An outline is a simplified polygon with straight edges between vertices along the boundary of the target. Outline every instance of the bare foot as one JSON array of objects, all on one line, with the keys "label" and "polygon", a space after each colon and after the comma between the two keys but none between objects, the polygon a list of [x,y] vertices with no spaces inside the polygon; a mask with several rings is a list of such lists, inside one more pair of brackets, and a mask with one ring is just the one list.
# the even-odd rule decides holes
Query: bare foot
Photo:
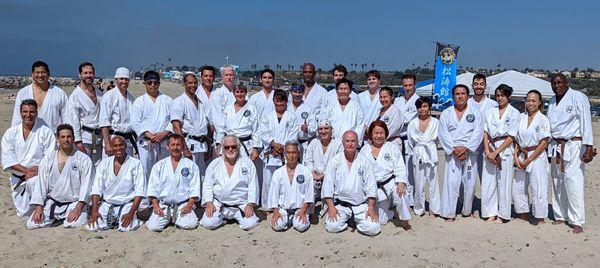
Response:
[{"label": "bare foot", "polygon": [[485,221],[489,222],[493,222],[497,220],[496,216],[492,216],[490,217]]},{"label": "bare foot", "polygon": [[430,212],[429,211],[429,216],[427,217],[431,218],[435,218],[436,216],[436,215]]},{"label": "bare foot", "polygon": [[534,218],[532,221],[532,224],[536,226],[540,224],[544,224],[545,222],[545,220],[543,219]]},{"label": "bare foot", "polygon": [[408,220],[401,220],[400,223],[400,227],[401,227],[406,231],[410,230],[412,228],[411,225],[410,225]]},{"label": "bare foot", "polygon": [[559,225],[564,224],[564,221],[562,220],[556,220],[552,222],[552,225]]},{"label": "bare foot", "polygon": [[453,218],[449,218],[445,220],[447,223],[451,223],[455,221],[455,219]]},{"label": "bare foot", "polygon": [[514,219],[517,219],[525,221],[529,221],[528,216],[527,214],[523,213],[522,214],[518,214],[516,218]]},{"label": "bare foot", "polygon": [[574,234],[583,233],[583,229],[582,227],[577,225],[573,225],[573,232]]}]

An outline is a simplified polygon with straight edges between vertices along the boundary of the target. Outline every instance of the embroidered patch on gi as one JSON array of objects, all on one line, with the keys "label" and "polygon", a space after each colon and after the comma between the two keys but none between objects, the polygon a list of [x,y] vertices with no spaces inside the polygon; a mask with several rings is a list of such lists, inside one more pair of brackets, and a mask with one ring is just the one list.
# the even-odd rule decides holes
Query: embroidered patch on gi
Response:
[{"label": "embroidered patch on gi", "polygon": [[505,124],[509,124],[510,123],[510,119],[506,118],[508,119],[505,119],[504,123],[505,121]]},{"label": "embroidered patch on gi", "polygon": [[250,110],[246,110],[243,115],[245,117],[249,117],[251,115],[251,111]]},{"label": "embroidered patch on gi", "polygon": [[383,116],[381,119],[382,121],[388,123],[389,119],[389,116]]},{"label": "embroidered patch on gi", "polygon": [[189,173],[189,168],[185,167],[187,168],[183,168],[181,171],[181,176],[182,174],[185,178],[186,177],[188,176],[190,172]]},{"label": "embroidered patch on gi", "polygon": [[540,128],[540,126],[536,126],[535,128],[536,132],[539,132]]},{"label": "embroidered patch on gi", "polygon": [[467,122],[471,123],[474,122],[475,118],[476,117],[472,114],[468,114],[466,117]]},{"label": "embroidered patch on gi", "polygon": [[78,169],[78,167],[74,164],[72,164],[72,169],[73,171],[77,171]]},{"label": "embroidered patch on gi", "polygon": [[303,119],[307,119],[309,115],[308,116],[308,112],[302,112],[301,115],[302,120]]},{"label": "embroidered patch on gi", "polygon": [[248,169],[246,167],[242,167],[242,171],[241,169],[242,175],[247,175],[248,173]]},{"label": "embroidered patch on gi", "polygon": [[361,169],[358,170],[358,175],[362,178],[364,175],[364,171]]},{"label": "embroidered patch on gi", "polygon": [[304,175],[298,175],[296,178],[297,183],[302,184],[305,182],[305,178]]},{"label": "embroidered patch on gi", "polygon": [[389,161],[391,160],[391,157],[389,153],[386,153],[384,156],[384,160]]}]

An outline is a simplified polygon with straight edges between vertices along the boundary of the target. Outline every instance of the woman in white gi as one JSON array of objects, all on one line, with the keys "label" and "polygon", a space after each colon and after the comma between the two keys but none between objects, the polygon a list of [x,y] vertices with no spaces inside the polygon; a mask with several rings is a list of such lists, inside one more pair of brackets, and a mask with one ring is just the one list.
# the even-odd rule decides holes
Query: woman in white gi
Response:
[{"label": "woman in white gi", "polygon": [[39,174],[31,198],[30,205],[35,206],[35,211],[27,222],[27,229],[34,229],[52,226],[57,221],[64,220],[62,225],[66,228],[77,228],[82,226],[87,222],[89,197],[93,165],[89,156],[78,150],[74,145],[74,131],[70,125],[62,124],[57,127],[57,137],[59,149],[46,156],[42,161],[38,170]]},{"label": "woman in white gi", "polygon": [[477,175],[477,158],[481,156],[475,153],[482,141],[483,135],[483,119],[479,111],[473,107],[467,105],[467,100],[469,93],[469,88],[461,83],[452,88],[454,105],[444,110],[440,116],[439,135],[439,139],[445,152],[445,162],[444,184],[442,194],[442,206],[440,215],[445,218],[450,222],[454,220],[461,184],[463,185],[463,200],[462,215],[466,217],[472,215],[472,206],[475,190]]},{"label": "woman in white gi", "polygon": [[139,97],[133,102],[131,113],[131,127],[136,134],[140,160],[144,169],[147,179],[153,166],[158,161],[168,155],[165,141],[170,132],[171,126],[170,113],[173,102],[172,98],[159,92],[160,80],[159,74],[155,71],[149,71],[144,74],[144,82],[146,89],[146,94]]},{"label": "woman in white gi", "polygon": [[398,113],[394,106],[394,94],[392,89],[386,86],[384,86],[379,92],[379,100],[382,106],[379,110],[378,116],[374,121],[368,122],[367,126],[370,126],[371,123],[376,120],[380,120],[384,122],[388,128],[389,133],[387,141],[392,142],[398,146],[398,148],[401,148],[402,142],[399,135],[402,127],[402,115]]},{"label": "woman in white gi", "polygon": [[312,171],[312,176],[314,180],[315,192],[315,200],[317,201],[321,199],[321,187],[325,174],[326,169],[330,159],[342,151],[342,145],[339,139],[332,138],[332,128],[330,122],[326,120],[322,120],[318,122],[318,130],[319,138],[311,141],[306,150],[306,151],[303,163],[308,169]]},{"label": "woman in white gi", "polygon": [[322,107],[318,116],[318,120],[328,120],[331,124],[333,128],[333,136],[339,139],[346,130],[353,130],[360,136],[358,137],[359,145],[362,144],[364,133],[364,126],[363,113],[358,103],[354,100],[350,99],[350,93],[353,85],[352,81],[345,79],[341,79],[337,84],[336,90],[338,95],[338,102],[329,103],[327,106]]},{"label": "woman in white gi", "polygon": [[200,195],[200,172],[197,165],[190,159],[183,157],[184,140],[182,136],[175,134],[168,138],[168,147],[170,156],[159,161],[153,166],[149,180],[147,195],[153,208],[153,212],[146,224],[149,230],[158,232],[163,231],[166,226],[172,222],[177,228],[189,230],[194,229],[198,226],[198,218],[193,210],[195,207],[195,202],[199,201]]},{"label": "woman in white gi", "polygon": [[91,192],[92,199],[90,212],[87,224],[87,229],[91,231],[105,230],[115,228],[122,232],[132,231],[138,229],[141,223],[138,219],[136,213],[141,202],[142,198],[146,196],[146,182],[143,169],[139,160],[126,154],[126,143],[123,137],[116,136],[111,139],[111,147],[113,150],[113,156],[105,158],[101,161],[96,170]]},{"label": "woman in white gi", "polygon": [[414,200],[414,214],[422,216],[425,212],[425,184],[428,184],[429,206],[429,216],[439,215],[441,209],[440,190],[438,176],[438,156],[436,143],[438,136],[439,121],[430,115],[430,110],[432,103],[431,99],[427,97],[421,97],[416,100],[415,105],[418,112],[418,116],[409,122],[407,129],[407,151],[412,152],[412,157],[413,161],[410,162],[408,167],[413,169],[415,185]]},{"label": "woman in white gi", "polygon": [[[530,221],[536,225],[543,222],[548,214],[547,190],[548,186],[548,164],[546,150],[550,136],[550,124],[547,117],[540,110],[543,104],[541,93],[536,90],[532,90],[527,93],[525,105],[526,111],[520,115],[520,120],[518,127],[514,152],[515,165],[517,168],[515,171],[515,179],[512,189],[512,194],[514,209],[520,219],[527,220],[530,209],[529,201],[530,198],[532,212],[534,218]],[[529,187],[531,187],[531,199],[529,196]]]},{"label": "woman in white gi", "polygon": [[403,157],[399,148],[394,144],[386,141],[388,134],[388,130],[386,124],[380,120],[376,120],[370,124],[367,134],[371,137],[372,144],[366,143],[359,153],[365,156],[373,170],[377,186],[377,203],[379,210],[379,222],[382,226],[386,224],[395,216],[390,207],[395,206],[400,219],[400,226],[406,230],[412,229],[409,223],[411,217],[407,200],[407,174]]},{"label": "woman in white gi", "polygon": [[255,107],[246,100],[247,89],[243,84],[239,84],[234,89],[235,102],[225,107],[224,114],[224,119],[216,128],[217,131],[215,139],[218,141],[216,148],[217,157],[220,157],[221,151],[219,142],[227,135],[233,135],[239,138],[242,143],[241,153],[245,156],[249,156],[254,162],[259,156],[259,150],[262,146],[259,131],[259,115]]},{"label": "woman in white gi", "polygon": [[484,155],[483,168],[481,182],[481,216],[489,221],[495,221],[497,216],[504,221],[509,221],[511,218],[512,187],[514,170],[513,142],[516,135],[519,123],[519,112],[509,102],[513,89],[509,85],[501,84],[495,89],[495,96],[499,106],[490,108],[487,112],[484,125],[484,137],[483,141]]},{"label": "woman in white gi", "polygon": [[285,145],[285,154],[286,164],[274,172],[269,191],[269,204],[268,208],[273,210],[273,215],[271,221],[271,227],[276,231],[283,231],[293,226],[297,231],[304,232],[309,228],[310,224],[309,217],[310,207],[314,202],[314,185],[311,171],[303,165],[298,162],[299,158],[300,148],[298,141],[288,141]]},{"label": "woman in white gi", "polygon": [[264,209],[268,208],[269,187],[271,183],[271,178],[274,171],[283,165],[284,144],[289,141],[297,141],[299,127],[296,124],[296,115],[291,109],[287,109],[288,100],[287,95],[283,90],[277,89],[273,94],[273,98],[275,109],[264,113],[261,119],[260,132],[261,139],[263,143],[262,147],[267,149],[262,151],[261,157],[262,163],[261,205]]},{"label": "woman in white gi", "polygon": [[336,233],[347,229],[347,221],[353,218],[356,225],[357,230],[363,234],[371,236],[377,235],[381,230],[377,205],[377,187],[372,165],[364,155],[358,153],[357,149],[358,145],[358,134],[351,130],[347,131],[342,135],[344,150],[338,154],[334,156],[328,164],[322,188],[322,197],[325,203],[324,210],[328,212],[325,215],[325,227],[328,232]]},{"label": "woman in white gi", "polygon": [[242,156],[240,151],[243,150],[240,140],[236,136],[230,135],[226,135],[221,142],[222,148],[222,156],[214,160],[208,165],[205,178],[202,185],[202,206],[206,208],[200,223],[204,228],[211,230],[218,228],[224,224],[226,220],[235,219],[242,230],[249,230],[255,227],[259,224],[259,220],[254,211],[254,207],[258,204],[260,195],[258,179],[255,166],[251,160],[247,157]]},{"label": "woman in white gi", "polygon": [[198,81],[194,74],[189,73],[184,76],[184,93],[173,101],[173,106],[170,112],[170,118],[174,132],[185,137],[183,152],[184,157],[194,160],[200,170],[201,176],[204,176],[205,166],[205,161],[209,158],[208,152],[212,143],[208,132],[209,124],[208,118],[205,112],[209,103],[203,104],[199,99],[195,93],[198,86]]}]

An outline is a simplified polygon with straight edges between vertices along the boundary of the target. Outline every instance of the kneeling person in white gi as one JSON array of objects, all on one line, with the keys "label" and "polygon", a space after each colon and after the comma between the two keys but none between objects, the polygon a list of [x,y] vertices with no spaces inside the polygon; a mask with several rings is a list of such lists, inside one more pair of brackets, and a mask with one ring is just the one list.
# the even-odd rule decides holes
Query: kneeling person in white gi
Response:
[{"label": "kneeling person in white gi", "polygon": [[371,165],[365,157],[357,152],[358,138],[358,134],[351,130],[344,133],[342,141],[345,150],[333,157],[328,165],[322,187],[322,197],[326,204],[325,226],[327,231],[334,233],[344,231],[347,227],[347,221],[353,218],[357,228],[361,233],[371,236],[377,235],[381,231],[377,206],[377,187]]},{"label": "kneeling person in white gi", "polygon": [[196,215],[193,211],[195,202],[199,201],[200,191],[200,172],[198,167],[195,162],[187,158],[183,157],[184,140],[182,136],[175,134],[168,139],[168,148],[170,156],[157,162],[153,167],[150,175],[147,194],[153,209],[153,212],[146,224],[149,230],[154,231],[162,231],[169,223],[173,222],[176,227],[183,229],[195,229],[198,225],[198,219]]},{"label": "kneeling person in white gi", "polygon": [[200,223],[206,229],[216,229],[225,223],[225,220],[234,219],[239,223],[241,229],[246,230],[250,230],[259,224],[259,220],[254,211],[254,206],[258,203],[259,195],[259,189],[258,178],[254,164],[249,158],[240,155],[241,141],[236,137],[232,135],[225,135],[221,143],[222,156],[212,161],[207,168],[205,177],[202,187],[202,204],[206,209]]},{"label": "kneeling person in white gi", "polygon": [[300,152],[300,144],[295,141],[288,141],[285,145],[285,153],[286,165],[275,170],[271,182],[268,199],[269,203],[268,208],[273,210],[273,214],[271,222],[271,227],[276,231],[284,231],[292,226],[297,230],[301,232],[307,231],[310,225],[309,216],[309,209],[311,204],[314,204],[314,184],[311,170],[298,163]]},{"label": "kneeling person in white gi", "polygon": [[77,228],[82,226],[86,223],[88,216],[87,212],[89,199],[89,189],[93,165],[89,156],[74,147],[74,131],[71,125],[62,124],[57,127],[57,136],[59,144],[59,149],[49,154],[42,160],[38,172],[38,179],[34,187],[30,204],[35,207],[35,211],[27,222],[27,229],[34,229],[51,226],[58,221],[65,220],[63,226],[69,228]]},{"label": "kneeling person in white gi", "polygon": [[126,154],[126,143],[123,137],[119,136],[115,136],[109,141],[114,155],[103,159],[97,167],[91,191],[92,203],[87,228],[91,231],[104,230],[115,228],[123,232],[136,230],[140,226],[140,222],[137,217],[136,213],[142,199],[145,195],[145,178],[143,169],[140,161]]}]

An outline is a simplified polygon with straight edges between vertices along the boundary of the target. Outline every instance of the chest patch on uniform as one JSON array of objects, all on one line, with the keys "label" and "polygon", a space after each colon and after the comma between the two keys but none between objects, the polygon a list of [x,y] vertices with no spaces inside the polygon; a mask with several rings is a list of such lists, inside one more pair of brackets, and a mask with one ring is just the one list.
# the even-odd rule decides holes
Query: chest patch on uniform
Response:
[{"label": "chest patch on uniform", "polygon": [[246,167],[242,167],[242,171],[241,169],[242,175],[247,175],[248,173],[248,169]]},{"label": "chest patch on uniform", "polygon": [[387,123],[389,121],[389,117],[387,116],[385,116],[381,118],[382,121]]},{"label": "chest patch on uniform", "polygon": [[568,113],[572,113],[573,109],[573,106],[571,105],[567,105],[565,109],[566,112]]},{"label": "chest patch on uniform", "polygon": [[508,118],[506,119],[505,119],[504,123],[507,124],[511,123],[510,122],[510,119]]},{"label": "chest patch on uniform", "polygon": [[296,178],[297,183],[299,184],[303,184],[305,182],[305,178],[304,175],[298,175]]},{"label": "chest patch on uniform", "polygon": [[73,171],[77,171],[78,169],[78,167],[74,164],[73,163],[71,167]]},{"label": "chest patch on uniform", "polygon": [[302,120],[303,119],[307,119],[308,117],[308,112],[302,112],[301,115]]},{"label": "chest patch on uniform", "polygon": [[181,175],[185,177],[186,177],[188,176],[190,172],[189,173],[189,168],[185,167],[187,168],[183,168],[181,171]]},{"label": "chest patch on uniform", "polygon": [[466,117],[467,122],[471,123],[474,122],[475,118],[476,117],[472,114],[468,114]]},{"label": "chest patch on uniform", "polygon": [[245,117],[249,117],[251,115],[251,111],[250,110],[246,110],[243,115]]},{"label": "chest patch on uniform", "polygon": [[391,160],[391,157],[389,153],[386,153],[384,156],[384,160],[389,161]]}]

